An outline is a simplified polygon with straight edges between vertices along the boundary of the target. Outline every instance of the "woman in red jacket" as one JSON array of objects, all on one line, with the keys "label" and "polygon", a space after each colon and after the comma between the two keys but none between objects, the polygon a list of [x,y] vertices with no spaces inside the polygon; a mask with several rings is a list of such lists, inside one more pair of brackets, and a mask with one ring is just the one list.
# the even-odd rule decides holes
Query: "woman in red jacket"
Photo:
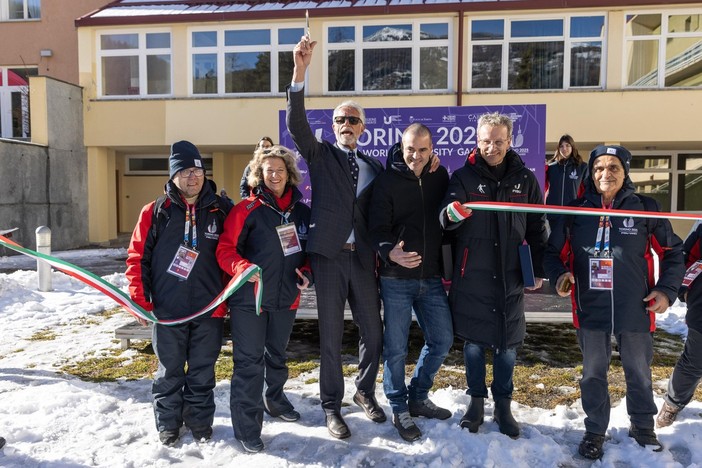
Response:
[{"label": "woman in red jacket", "polygon": [[261,437],[263,412],[286,421],[296,421],[300,416],[282,391],[288,376],[286,349],[298,306],[301,291],[312,283],[305,252],[311,209],[301,201],[302,195],[296,187],[302,180],[293,151],[281,146],[274,147],[258,150],[250,164],[249,184],[252,188],[252,194],[235,206],[225,221],[224,228],[217,250],[217,258],[220,266],[227,273],[234,276],[254,264],[262,269],[263,296],[261,310],[256,310],[253,278],[229,299],[233,348],[234,371],[232,376],[230,402],[231,417],[235,435],[247,452],[260,452],[264,447]]}]

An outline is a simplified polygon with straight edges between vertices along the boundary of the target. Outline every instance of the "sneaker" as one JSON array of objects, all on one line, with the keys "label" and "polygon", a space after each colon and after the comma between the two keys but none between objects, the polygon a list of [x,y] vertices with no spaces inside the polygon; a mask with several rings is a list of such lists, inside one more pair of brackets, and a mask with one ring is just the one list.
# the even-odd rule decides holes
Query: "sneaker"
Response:
[{"label": "sneaker", "polygon": [[172,446],[178,441],[180,434],[179,428],[172,430],[164,430],[159,433],[159,438],[162,444],[168,446]]},{"label": "sneaker", "polygon": [[590,432],[586,432],[578,448],[578,453],[585,458],[596,460],[601,458],[604,452],[603,445],[605,437],[601,435]]},{"label": "sneaker", "polygon": [[400,413],[393,413],[393,418],[392,420],[393,424],[397,429],[400,435],[405,441],[412,442],[421,438],[421,432],[412,419],[409,412],[405,411]]},{"label": "sneaker", "polygon": [[259,453],[264,449],[264,445],[261,439],[259,438],[250,441],[246,441],[240,440],[240,442],[245,451],[251,453]]},{"label": "sneaker", "polygon": [[656,435],[653,429],[638,428],[638,427],[632,424],[630,427],[628,435],[635,439],[638,444],[643,447],[649,447],[652,451],[656,452],[660,452],[663,448],[661,444],[658,440]]},{"label": "sneaker", "polygon": [[448,409],[437,407],[429,398],[424,400],[409,400],[409,414],[413,417],[423,416],[427,418],[444,420],[449,418],[453,415]]},{"label": "sneaker", "polygon": [[667,427],[673,424],[680,410],[681,409],[668,403],[664,401],[663,405],[656,419],[656,427],[661,428]]},{"label": "sneaker", "polygon": [[203,426],[199,427],[190,427],[194,439],[197,441],[203,440],[210,440],[212,436],[213,431],[211,426]]},{"label": "sneaker", "polygon": [[284,421],[289,422],[294,422],[299,420],[301,416],[300,413],[293,409],[284,412],[278,415],[277,417]]}]

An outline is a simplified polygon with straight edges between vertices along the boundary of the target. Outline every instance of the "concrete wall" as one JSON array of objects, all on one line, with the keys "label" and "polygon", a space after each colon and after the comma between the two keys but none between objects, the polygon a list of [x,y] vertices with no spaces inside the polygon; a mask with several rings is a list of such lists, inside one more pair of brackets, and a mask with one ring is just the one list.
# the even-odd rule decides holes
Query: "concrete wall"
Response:
[{"label": "concrete wall", "polygon": [[36,246],[34,232],[38,226],[45,225],[52,229],[52,249],[62,250],[86,246],[88,242],[87,163],[86,151],[83,145],[82,92],[79,87],[45,77],[31,77],[30,82],[30,92],[32,103],[32,124],[39,126],[39,133],[47,135],[48,144],[44,145],[0,139],[0,188],[0,229],[18,227],[20,231],[13,234],[13,239],[24,246],[32,249]]}]

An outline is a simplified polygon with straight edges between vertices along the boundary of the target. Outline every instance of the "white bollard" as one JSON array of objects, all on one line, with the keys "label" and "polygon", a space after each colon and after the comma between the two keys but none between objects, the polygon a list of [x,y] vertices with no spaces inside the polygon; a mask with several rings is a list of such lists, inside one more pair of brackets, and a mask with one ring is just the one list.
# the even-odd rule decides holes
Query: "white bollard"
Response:
[{"label": "white bollard", "polygon": [[[51,255],[51,229],[46,226],[40,226],[35,230],[37,252],[47,255]],[[52,291],[52,276],[51,266],[43,260],[37,259],[37,269],[39,281],[39,290],[44,292],[48,291]]]}]

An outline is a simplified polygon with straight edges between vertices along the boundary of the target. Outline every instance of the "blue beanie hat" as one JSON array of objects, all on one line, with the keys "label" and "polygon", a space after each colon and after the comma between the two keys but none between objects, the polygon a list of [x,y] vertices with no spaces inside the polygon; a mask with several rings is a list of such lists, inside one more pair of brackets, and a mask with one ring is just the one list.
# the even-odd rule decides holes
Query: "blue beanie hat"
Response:
[{"label": "blue beanie hat", "polygon": [[171,179],[181,170],[192,168],[204,168],[201,156],[195,145],[188,141],[183,140],[172,144],[171,149],[171,153],[169,159],[169,175]]},{"label": "blue beanie hat", "polygon": [[600,156],[605,155],[615,156],[620,160],[625,172],[625,176],[628,176],[632,157],[630,152],[622,146],[616,145],[598,145],[590,154],[590,158],[588,162],[590,173],[591,175],[593,172],[594,161]]}]

